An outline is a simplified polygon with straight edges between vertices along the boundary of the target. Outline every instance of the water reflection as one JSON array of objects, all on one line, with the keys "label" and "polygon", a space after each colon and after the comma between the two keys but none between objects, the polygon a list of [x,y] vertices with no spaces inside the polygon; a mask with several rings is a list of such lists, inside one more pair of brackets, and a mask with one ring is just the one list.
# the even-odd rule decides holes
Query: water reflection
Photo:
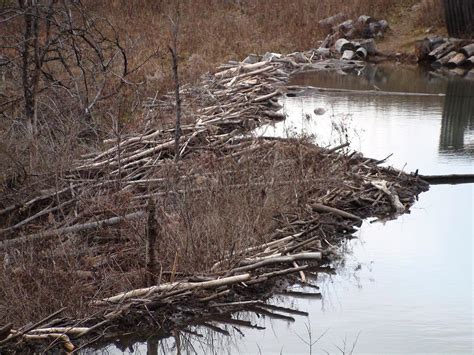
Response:
[{"label": "water reflection", "polygon": [[[336,145],[348,139],[351,143],[351,147],[371,157],[382,159],[393,153],[389,163],[401,169],[412,171],[418,169],[425,174],[446,174],[453,173],[453,159],[457,160],[457,173],[472,173],[474,141],[473,117],[474,93],[474,81],[441,78],[419,68],[392,65],[381,67],[369,66],[359,73],[351,72],[342,75],[332,72],[313,73],[309,75],[296,77],[292,84],[303,86],[308,85],[358,91],[339,92],[325,91],[308,88],[301,94],[295,97],[287,97],[281,102],[288,117],[285,121],[258,129],[257,134],[276,136],[284,136],[303,133],[314,135],[317,142],[322,145]],[[320,108],[326,113],[319,115],[314,112]]]},{"label": "water reflection", "polygon": [[[474,127],[474,81],[462,80],[451,80],[448,84],[444,104],[441,127],[440,146],[439,144],[440,152],[465,152],[473,155],[474,149],[473,133]],[[467,143],[465,139],[466,134],[468,139]]]},{"label": "water reflection", "polygon": [[361,90],[375,90],[402,93],[425,93],[434,94],[445,93],[448,83],[447,79],[433,74],[421,67],[397,65],[368,65],[363,68],[336,72],[332,71],[303,73],[300,73],[291,78],[289,85],[296,85],[338,89]]}]

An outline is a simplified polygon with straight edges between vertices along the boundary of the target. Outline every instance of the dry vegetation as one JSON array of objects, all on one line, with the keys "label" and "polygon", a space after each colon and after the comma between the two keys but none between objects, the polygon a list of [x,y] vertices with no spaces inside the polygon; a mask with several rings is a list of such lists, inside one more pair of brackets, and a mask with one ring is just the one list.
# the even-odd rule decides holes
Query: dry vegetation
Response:
[{"label": "dry vegetation", "polygon": [[[271,240],[278,233],[294,233],[292,223],[300,218],[307,223],[316,215],[306,204],[321,200],[342,209],[359,212],[362,217],[371,214],[373,210],[365,210],[355,191],[364,191],[367,183],[357,177],[361,170],[374,175],[379,173],[373,162],[340,155],[330,155],[302,139],[290,143],[275,141],[244,159],[217,151],[199,150],[188,159],[175,163],[169,157],[150,178],[159,178],[163,189],[172,192],[157,199],[157,213],[161,236],[158,245],[160,280],[169,281],[189,275],[208,272],[216,261],[227,258],[234,251]],[[18,67],[10,63],[1,67],[0,182],[0,210],[62,186],[71,167],[81,155],[102,150],[102,137],[118,139],[130,132],[144,132],[144,127],[156,129],[170,126],[173,111],[158,109],[151,111],[144,106],[150,97],[161,98],[172,88],[172,73],[168,47],[170,40],[170,19],[177,16],[175,2],[137,0],[101,2],[85,1],[85,10],[93,16],[107,17],[102,33],[117,40],[126,55],[128,73],[121,78],[117,73],[123,73],[124,59],[113,63],[110,70],[98,73],[90,69],[85,76],[108,79],[104,91],[110,93],[97,103],[86,117],[78,104],[78,97],[62,87],[52,85],[48,78],[42,79],[38,95],[38,129],[31,135],[27,128]],[[93,298],[104,297],[123,290],[141,287],[146,283],[146,223],[143,217],[116,227],[60,236],[56,239],[21,245],[4,251],[0,287],[0,324],[10,322],[17,326],[42,317],[64,306],[68,307],[68,317],[83,317],[90,313],[88,302]],[[291,52],[314,47],[322,35],[316,23],[320,19],[343,10],[353,16],[365,13],[382,18],[399,1],[310,1],[231,1],[181,1],[180,13],[179,54],[182,82],[197,82],[200,76],[226,60],[244,58],[248,53]],[[96,191],[80,198],[75,218],[93,220],[96,215],[120,216],[134,202],[134,195],[123,189],[119,180],[107,194]],[[43,222],[27,224],[28,234],[49,225],[67,225],[68,221],[60,208],[44,217]],[[53,65],[49,68],[64,82],[74,83],[77,77]],[[185,122],[194,122],[198,101],[189,103],[184,115]],[[328,222],[325,233],[343,234],[352,231],[350,226],[337,227]],[[21,33],[20,21],[0,32]],[[17,215],[11,220],[2,214],[0,222],[3,229],[10,227]],[[411,204],[413,195],[419,192],[417,188],[404,196],[407,206]],[[390,204],[377,210],[379,215],[389,213]],[[346,188],[345,203],[337,195]],[[17,228],[14,233],[25,234],[25,228]],[[383,194],[370,204],[376,207]],[[75,88],[82,93],[84,88],[81,84]],[[28,209],[20,209],[19,214],[29,213]],[[38,211],[49,206],[38,205]],[[11,56],[6,49],[1,55]]]}]

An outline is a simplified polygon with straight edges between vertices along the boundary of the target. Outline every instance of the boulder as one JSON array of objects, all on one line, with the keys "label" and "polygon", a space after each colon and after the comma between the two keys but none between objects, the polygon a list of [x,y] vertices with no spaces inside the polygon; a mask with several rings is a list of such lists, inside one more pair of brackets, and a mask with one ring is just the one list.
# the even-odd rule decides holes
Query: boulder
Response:
[{"label": "boulder", "polygon": [[375,39],[368,39],[360,41],[360,47],[364,48],[367,52],[368,55],[373,55],[377,54],[377,50],[375,41],[373,40]]},{"label": "boulder", "polygon": [[280,59],[282,56],[281,54],[277,53],[268,52],[264,54],[262,58],[262,61],[272,61],[276,59]]},{"label": "boulder", "polygon": [[248,64],[253,64],[259,62],[261,57],[259,55],[253,54],[249,54],[243,61],[243,63]]}]

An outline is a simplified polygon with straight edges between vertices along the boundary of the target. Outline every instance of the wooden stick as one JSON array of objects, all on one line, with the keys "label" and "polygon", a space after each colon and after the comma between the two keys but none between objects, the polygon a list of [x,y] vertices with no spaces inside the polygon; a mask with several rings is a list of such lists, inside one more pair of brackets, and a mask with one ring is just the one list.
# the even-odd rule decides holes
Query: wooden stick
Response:
[{"label": "wooden stick", "polygon": [[419,175],[420,178],[424,180],[433,185],[444,184],[453,184],[474,183],[474,174],[451,174],[449,175]]},{"label": "wooden stick", "polygon": [[280,263],[292,263],[293,261],[304,260],[321,260],[322,256],[321,252],[312,252],[308,253],[302,253],[289,256],[279,256],[262,260],[262,258],[254,259],[255,263],[248,265],[236,268],[230,271],[231,274],[253,270],[266,266],[275,264]]},{"label": "wooden stick", "polygon": [[168,283],[156,286],[128,291],[99,301],[93,302],[93,304],[114,303],[121,302],[130,298],[140,297],[149,294],[177,289],[207,288],[217,287],[227,285],[244,282],[250,279],[251,275],[247,273],[248,274],[243,274],[209,281],[199,282],[180,282]]},{"label": "wooden stick", "polygon": [[320,212],[331,213],[338,215],[345,218],[357,220],[361,220],[361,218],[351,213],[343,211],[334,207],[332,207],[326,206],[320,203],[314,203],[310,206],[312,206],[313,210]]},{"label": "wooden stick", "polygon": [[29,326],[28,326],[24,329],[15,333],[15,334],[9,336],[0,342],[0,346],[5,344],[10,341],[11,341],[40,326],[40,325],[45,323],[59,314],[63,312],[66,308],[67,307],[64,307],[59,310],[51,314],[37,322]]},{"label": "wooden stick", "polygon": [[115,225],[127,220],[131,220],[139,218],[146,215],[144,211],[139,211],[127,215],[114,217],[94,222],[85,223],[42,232],[13,239],[5,240],[0,243],[0,248],[6,248],[14,246],[25,242],[38,240],[61,235],[62,234],[74,233],[76,232],[94,229],[106,226],[110,226]]}]

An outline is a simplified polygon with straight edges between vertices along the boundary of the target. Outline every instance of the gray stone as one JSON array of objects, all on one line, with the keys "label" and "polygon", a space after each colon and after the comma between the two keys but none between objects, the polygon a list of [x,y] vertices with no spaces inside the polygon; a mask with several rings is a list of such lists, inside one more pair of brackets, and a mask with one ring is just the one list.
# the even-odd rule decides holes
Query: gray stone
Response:
[{"label": "gray stone", "polygon": [[256,63],[260,61],[260,56],[255,54],[249,54],[243,61],[243,63],[248,64],[252,64]]},{"label": "gray stone", "polygon": [[282,57],[282,55],[278,53],[276,53],[268,52],[264,54],[262,58],[262,61],[272,61],[276,59],[278,59]]},{"label": "gray stone", "polygon": [[321,107],[319,108],[315,108],[313,112],[314,112],[315,115],[322,115],[327,111],[323,108]]}]

